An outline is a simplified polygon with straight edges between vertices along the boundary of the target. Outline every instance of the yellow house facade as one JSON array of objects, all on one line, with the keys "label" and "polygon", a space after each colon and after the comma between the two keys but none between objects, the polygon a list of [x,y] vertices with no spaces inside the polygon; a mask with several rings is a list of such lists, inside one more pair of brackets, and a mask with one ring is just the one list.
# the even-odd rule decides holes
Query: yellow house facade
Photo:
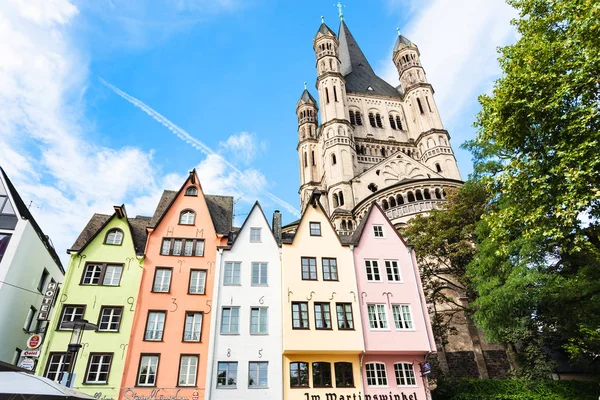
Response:
[{"label": "yellow house facade", "polygon": [[360,358],[364,351],[361,320],[359,313],[357,287],[353,261],[353,247],[340,239],[330,222],[319,200],[320,192],[314,192],[295,233],[283,237],[282,246],[283,352],[283,399],[296,400],[304,399],[315,400],[361,399],[363,393],[360,369]]}]

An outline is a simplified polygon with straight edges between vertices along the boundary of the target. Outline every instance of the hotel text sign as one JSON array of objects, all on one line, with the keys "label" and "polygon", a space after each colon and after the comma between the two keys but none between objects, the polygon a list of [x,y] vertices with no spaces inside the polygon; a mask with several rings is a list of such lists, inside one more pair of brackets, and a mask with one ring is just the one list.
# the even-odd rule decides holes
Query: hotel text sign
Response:
[{"label": "hotel text sign", "polygon": [[49,314],[59,285],[55,282],[50,282],[47,287],[44,295],[38,316],[38,320],[48,320]]},{"label": "hotel text sign", "polygon": [[360,392],[357,394],[345,394],[325,393],[323,396],[319,395],[312,395],[308,392],[304,392],[305,400],[418,400],[416,392],[407,395],[403,391],[399,394],[392,394],[392,391],[388,394],[374,394],[376,395],[364,394],[364,399]]}]

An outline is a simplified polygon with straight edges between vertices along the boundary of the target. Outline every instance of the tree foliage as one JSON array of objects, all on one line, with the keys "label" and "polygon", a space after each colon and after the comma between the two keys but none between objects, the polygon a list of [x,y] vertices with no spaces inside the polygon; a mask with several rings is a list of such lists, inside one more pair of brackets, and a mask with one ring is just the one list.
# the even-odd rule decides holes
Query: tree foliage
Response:
[{"label": "tree foliage", "polygon": [[478,294],[475,319],[491,339],[519,345],[525,337],[543,341],[538,345],[549,351],[559,348],[566,350],[574,357],[584,358],[589,361],[600,360],[600,223],[600,31],[600,2],[591,0],[508,0],[520,13],[514,22],[520,37],[515,44],[500,49],[500,63],[503,75],[496,83],[492,94],[479,97],[482,107],[476,123],[478,137],[465,145],[474,154],[475,178],[485,185],[490,194],[485,215],[477,228],[478,240],[477,252],[467,271]]}]

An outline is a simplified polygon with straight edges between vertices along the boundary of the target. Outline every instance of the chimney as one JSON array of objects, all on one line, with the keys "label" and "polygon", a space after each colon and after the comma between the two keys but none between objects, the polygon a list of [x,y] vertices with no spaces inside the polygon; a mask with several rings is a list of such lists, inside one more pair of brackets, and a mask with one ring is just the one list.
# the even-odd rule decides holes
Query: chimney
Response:
[{"label": "chimney", "polygon": [[279,210],[275,210],[273,214],[272,227],[273,233],[275,237],[276,241],[278,245],[281,245],[282,233],[282,218],[281,214]]}]

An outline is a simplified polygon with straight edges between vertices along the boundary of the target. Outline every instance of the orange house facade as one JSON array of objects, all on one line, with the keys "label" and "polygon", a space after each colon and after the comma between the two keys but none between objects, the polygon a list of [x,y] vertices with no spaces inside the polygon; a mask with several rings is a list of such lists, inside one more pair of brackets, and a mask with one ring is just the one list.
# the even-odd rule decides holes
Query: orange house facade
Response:
[{"label": "orange house facade", "polygon": [[196,400],[204,398],[209,342],[209,337],[217,246],[227,245],[227,236],[232,226],[233,198],[225,196],[213,196],[204,194],[195,171],[192,171],[179,191],[164,191],[149,226],[145,260],[134,320],[120,394],[121,399],[167,398]]}]

